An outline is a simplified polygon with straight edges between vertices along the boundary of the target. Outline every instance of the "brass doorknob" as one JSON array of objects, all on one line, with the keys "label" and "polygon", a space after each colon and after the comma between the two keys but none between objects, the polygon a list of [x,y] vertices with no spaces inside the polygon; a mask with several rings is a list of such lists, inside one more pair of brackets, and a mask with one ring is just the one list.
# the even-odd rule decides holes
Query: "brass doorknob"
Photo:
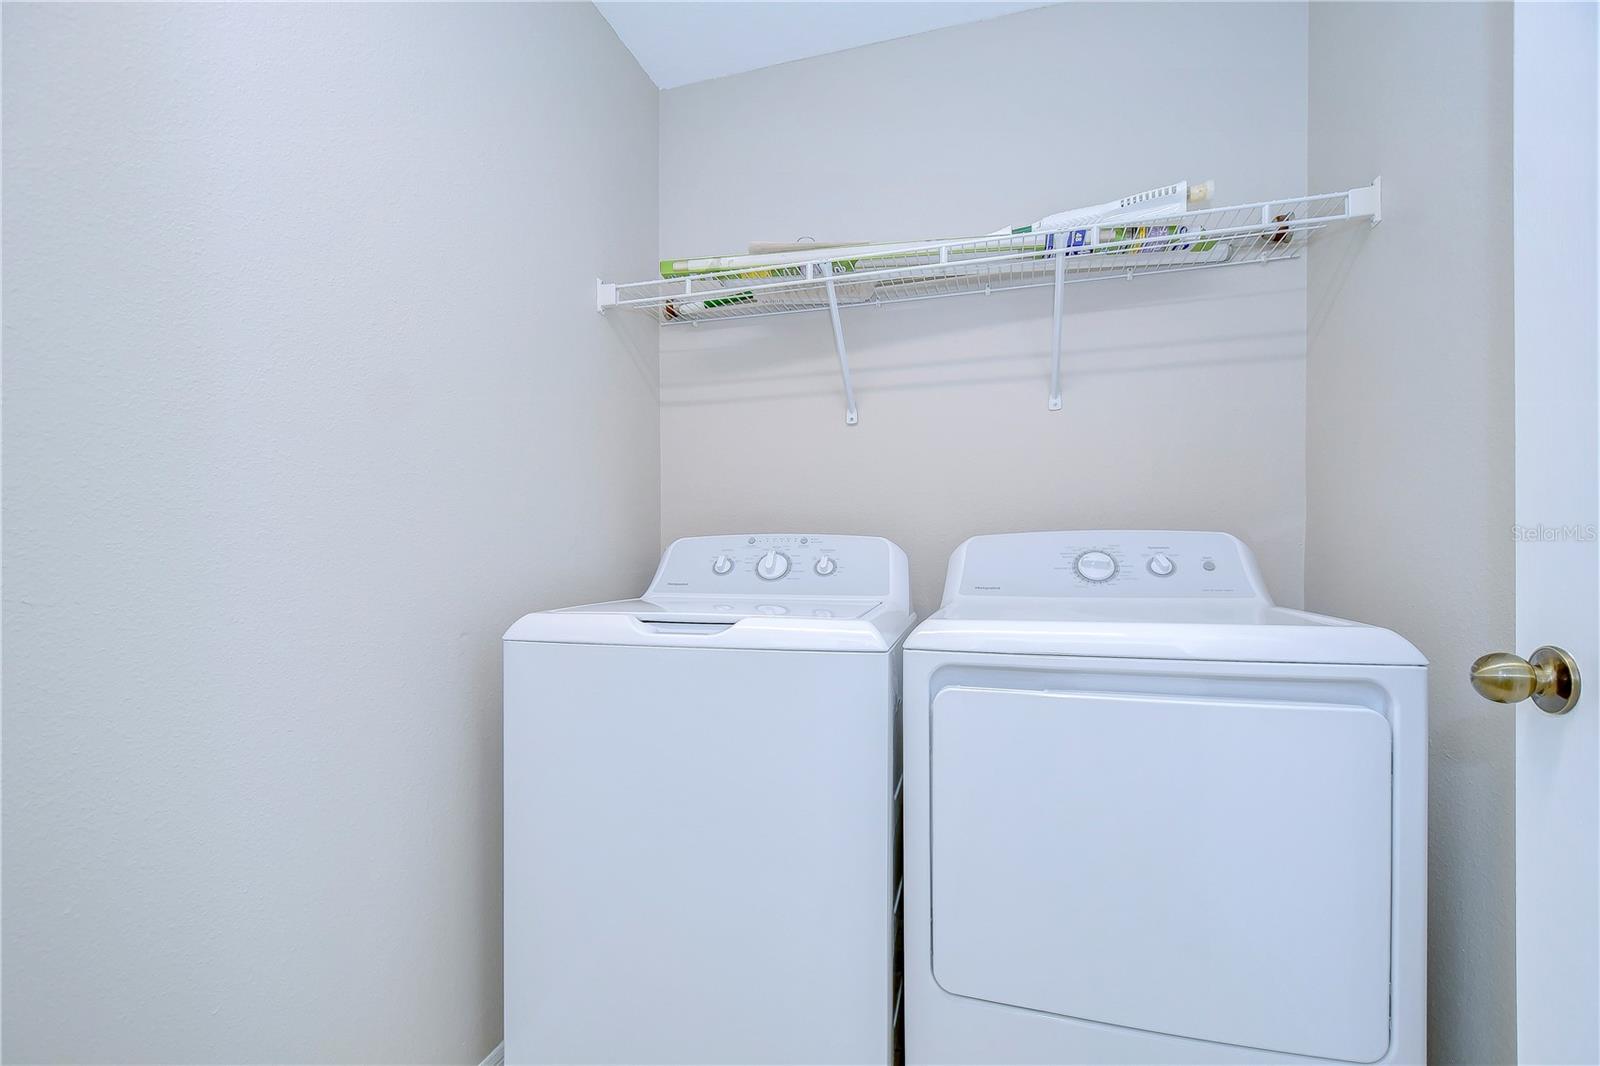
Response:
[{"label": "brass doorknob", "polygon": [[1564,650],[1553,646],[1544,646],[1535,650],[1527,661],[1513,654],[1501,652],[1485,655],[1476,660],[1471,667],[1471,682],[1478,694],[1489,700],[1514,704],[1530,697],[1541,710],[1554,715],[1566,714],[1577,703],[1580,691],[1579,671],[1573,658]]}]

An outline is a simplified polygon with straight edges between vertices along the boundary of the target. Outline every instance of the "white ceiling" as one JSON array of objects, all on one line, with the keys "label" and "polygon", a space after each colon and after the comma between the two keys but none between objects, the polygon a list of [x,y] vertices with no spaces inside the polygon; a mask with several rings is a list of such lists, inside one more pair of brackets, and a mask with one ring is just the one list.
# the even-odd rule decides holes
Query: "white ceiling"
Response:
[{"label": "white ceiling", "polygon": [[656,85],[665,89],[940,28],[997,17],[1046,4],[994,2],[727,2],[596,2],[596,6]]}]

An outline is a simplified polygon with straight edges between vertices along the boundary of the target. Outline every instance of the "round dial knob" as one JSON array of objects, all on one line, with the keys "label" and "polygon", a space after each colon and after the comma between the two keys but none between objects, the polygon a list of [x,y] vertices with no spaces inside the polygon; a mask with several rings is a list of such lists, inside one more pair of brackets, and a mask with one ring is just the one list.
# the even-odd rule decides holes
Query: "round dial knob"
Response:
[{"label": "round dial knob", "polygon": [[836,571],[837,567],[836,561],[830,556],[823,556],[818,558],[814,566],[815,573],[820,576],[827,576],[832,574]]},{"label": "round dial knob", "polygon": [[727,554],[722,554],[717,556],[712,565],[713,572],[718,575],[727,575],[733,568],[733,560]]},{"label": "round dial knob", "polygon": [[1116,574],[1116,562],[1107,552],[1092,550],[1080,555],[1076,561],[1076,570],[1081,577],[1092,582],[1104,582]]},{"label": "round dial knob", "polygon": [[1148,567],[1152,574],[1162,577],[1169,576],[1174,572],[1175,566],[1171,558],[1161,552],[1149,558]]},{"label": "round dial knob", "polygon": [[759,577],[766,580],[777,580],[787,574],[790,568],[790,560],[784,553],[774,550],[770,550],[759,559],[756,565],[756,571]]}]

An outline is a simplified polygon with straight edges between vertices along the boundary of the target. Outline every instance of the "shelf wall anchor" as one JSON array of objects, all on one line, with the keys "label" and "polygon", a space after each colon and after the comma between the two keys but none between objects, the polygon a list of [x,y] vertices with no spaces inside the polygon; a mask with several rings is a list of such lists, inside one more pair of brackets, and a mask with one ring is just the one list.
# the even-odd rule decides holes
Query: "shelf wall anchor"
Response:
[{"label": "shelf wall anchor", "polygon": [[1378,175],[1368,187],[1351,190],[1347,193],[1347,215],[1354,217],[1370,216],[1370,227],[1376,227],[1382,220],[1382,178]]},{"label": "shelf wall anchor", "polygon": [[842,329],[835,286],[833,264],[829,262],[820,265],[825,285],[832,325],[847,407],[845,420],[847,425],[856,425],[858,421],[858,414],[852,386],[851,375]]},{"label": "shelf wall anchor", "polygon": [[1054,269],[1054,293],[1052,343],[1052,365],[1048,409],[1052,411],[1062,410],[1061,383],[1061,358],[1065,257],[1065,249],[1059,249],[1055,258]]}]

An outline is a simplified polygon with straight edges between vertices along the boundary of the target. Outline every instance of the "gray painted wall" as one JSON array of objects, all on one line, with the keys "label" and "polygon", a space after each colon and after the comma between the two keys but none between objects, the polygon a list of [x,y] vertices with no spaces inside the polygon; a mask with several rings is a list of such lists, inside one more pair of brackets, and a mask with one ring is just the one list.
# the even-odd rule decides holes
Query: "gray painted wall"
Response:
[{"label": "gray painted wall", "polygon": [[652,571],[659,525],[655,330],[608,323],[593,312],[593,277],[647,274],[656,245],[656,92],[590,5],[8,6],[4,14],[4,1054],[7,1061],[232,1062],[478,1062],[500,1038],[500,632],[528,609],[637,592]]},{"label": "gray painted wall", "polygon": [[[1146,526],[1232,530],[1251,543],[1280,602],[1301,602],[1304,516],[1304,270],[1297,264],[1069,286],[1063,412],[1046,411],[1051,298],[1045,290],[845,312],[844,327],[857,377],[861,424],[847,428],[827,316],[663,331],[662,539],[733,529],[810,529],[887,535],[909,551],[918,610],[936,607],[950,551],[968,535],[1009,530]],[[1045,8],[671,90],[661,94],[661,251],[664,256],[723,253],[755,240],[890,240],[984,232],[1179,179],[1216,179],[1221,203],[1295,195],[1306,189],[1306,8],[1302,5],[1082,4]],[[1157,63],[1130,61],[1129,50],[1150,42],[1180,43]]]},{"label": "gray painted wall", "polygon": [[[1511,641],[1510,500],[1481,490],[1511,477],[1509,260],[1482,253],[1509,207],[1509,16],[1503,6],[1314,5],[1263,6],[1067,5],[674,90],[658,97],[589,6],[40,7],[10,4],[4,12],[4,641],[4,1057],[9,1061],[476,1061],[499,1036],[499,631],[524,609],[636,592],[653,566],[655,539],[743,526],[885,532],[912,551],[919,608],[935,605],[949,548],[974,531],[1125,524],[1230,528],[1254,544],[1281,601],[1394,626],[1434,659],[1431,1046],[1439,1062],[1512,1059],[1511,716],[1469,694],[1464,664]],[[655,253],[720,252],[753,239],[876,239],[992,228],[1171,178],[1216,178],[1224,202],[1359,184],[1384,174],[1387,220],[1294,266],[1069,288],[1065,412],[1044,411],[1049,297],[1037,292],[847,314],[863,422],[845,428],[825,318],[670,332],[658,437],[653,328],[591,311],[589,277],[647,277]],[[1169,62],[1129,78],[1125,44],[1158,35],[1187,43]],[[1071,64],[1017,63],[1053,39],[1076,41]]]},{"label": "gray painted wall", "polygon": [[1509,4],[1316,4],[1311,7],[1309,181],[1330,188],[1383,176],[1385,220],[1373,231],[1350,233],[1313,252],[1309,267],[1307,606],[1392,627],[1414,641],[1431,660],[1430,904],[1430,1058],[1437,1062],[1512,1062],[1516,1059],[1514,957],[1513,714],[1472,694],[1466,668],[1479,653],[1512,647],[1514,581],[1511,261],[1507,245],[1511,200],[1511,22]]}]

